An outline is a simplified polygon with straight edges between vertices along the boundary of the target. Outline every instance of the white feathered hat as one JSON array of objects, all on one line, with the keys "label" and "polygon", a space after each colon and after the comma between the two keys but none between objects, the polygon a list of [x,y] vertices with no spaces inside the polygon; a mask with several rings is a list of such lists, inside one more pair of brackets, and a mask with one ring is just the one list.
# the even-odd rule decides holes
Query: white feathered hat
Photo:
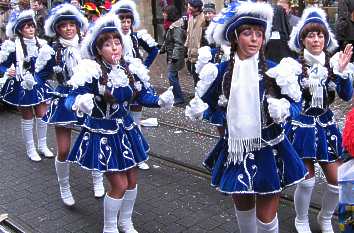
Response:
[{"label": "white feathered hat", "polygon": [[91,27],[89,31],[83,40],[81,44],[81,54],[83,58],[93,59],[97,56],[98,52],[96,46],[96,41],[98,36],[103,33],[108,32],[115,32],[119,33],[120,36],[121,34],[119,29],[120,27],[120,21],[116,15],[112,14],[106,14],[106,15],[99,17],[92,28]]},{"label": "white feathered hat", "polygon": [[265,29],[265,38],[267,42],[270,39],[272,23],[273,15],[273,10],[270,4],[261,2],[239,1],[225,9],[225,12],[223,13],[221,18],[217,19],[220,23],[213,29],[209,29],[214,32],[212,37],[217,44],[229,46],[232,34],[234,34],[236,29],[240,26],[247,24],[254,25],[259,25]]},{"label": "white feathered hat", "polygon": [[55,37],[57,33],[56,32],[56,28],[58,25],[58,23],[64,20],[71,20],[75,21],[75,22],[82,32],[86,31],[88,27],[88,21],[84,15],[74,6],[72,4],[64,3],[52,8],[47,19],[46,19],[44,27],[45,31],[45,34],[50,37]]},{"label": "white feathered hat", "polygon": [[6,35],[10,38],[14,38],[17,33],[17,36],[20,32],[21,27],[27,22],[31,22],[32,21],[36,26],[35,15],[33,10],[26,10],[21,12],[19,11],[13,11],[9,18],[8,24],[6,26]]},{"label": "white feathered hat", "polygon": [[138,28],[140,25],[140,16],[137,10],[137,7],[135,2],[131,0],[119,0],[118,2],[113,5],[110,11],[110,13],[112,13],[116,15],[124,14],[128,14],[132,16],[133,18],[133,25],[131,25],[135,28]]},{"label": "white feathered hat", "polygon": [[305,26],[310,23],[315,23],[323,25],[327,31],[327,33],[325,43],[325,49],[330,52],[333,52],[338,46],[337,40],[336,40],[334,35],[331,30],[326,19],[326,15],[325,11],[317,7],[310,7],[305,9],[300,20],[296,26],[292,30],[288,44],[291,50],[295,51],[299,53],[301,50],[303,46],[301,40],[301,34]]}]

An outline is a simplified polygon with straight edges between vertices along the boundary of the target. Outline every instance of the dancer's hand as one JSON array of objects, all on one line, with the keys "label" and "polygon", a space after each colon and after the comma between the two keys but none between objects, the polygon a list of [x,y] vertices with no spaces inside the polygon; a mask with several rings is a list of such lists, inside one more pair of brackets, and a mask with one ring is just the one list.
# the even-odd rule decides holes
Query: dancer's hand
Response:
[{"label": "dancer's hand", "polygon": [[343,72],[350,61],[353,53],[353,46],[351,44],[347,44],[344,50],[339,53],[339,59],[338,64],[339,68],[339,72]]}]

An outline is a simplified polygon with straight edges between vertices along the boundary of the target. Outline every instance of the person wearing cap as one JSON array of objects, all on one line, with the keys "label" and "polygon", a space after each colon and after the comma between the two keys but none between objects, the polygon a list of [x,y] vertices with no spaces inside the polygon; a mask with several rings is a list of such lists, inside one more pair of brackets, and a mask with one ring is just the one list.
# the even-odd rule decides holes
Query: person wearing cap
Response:
[{"label": "person wearing cap", "polygon": [[[46,21],[44,27],[46,36],[54,39],[52,46],[43,46],[39,52],[39,55],[35,65],[36,73],[36,77],[42,80],[48,80],[52,79],[55,84],[52,93],[53,97],[49,108],[43,119],[44,122],[55,126],[56,139],[57,145],[57,155],[55,161],[55,167],[60,190],[61,198],[64,204],[68,206],[74,205],[75,201],[70,190],[69,175],[69,163],[65,162],[70,151],[71,137],[72,126],[80,120],[74,113],[66,109],[65,104],[65,100],[71,88],[67,83],[73,74],[73,71],[81,57],[79,47],[81,40],[81,34],[87,30],[88,24],[87,20],[81,12],[73,5],[66,3],[52,8]],[[102,174],[94,171],[92,174],[95,197],[103,197],[104,193],[103,178]]]},{"label": "person wearing cap", "polygon": [[[0,71],[7,79],[0,93],[2,101],[14,106],[18,107],[22,117],[21,123],[23,136],[25,143],[28,158],[32,161],[41,161],[40,154],[50,158],[54,156],[47,146],[46,136],[47,132],[47,125],[41,120],[47,109],[46,101],[50,100],[50,94],[48,94],[50,87],[44,82],[42,82],[34,77],[34,65],[38,57],[38,50],[42,47],[46,45],[46,41],[40,39],[36,37],[36,25],[34,17],[34,12],[30,10],[19,12],[14,10],[10,16],[9,21],[6,27],[6,35],[11,40],[6,40],[1,46],[0,67]],[[36,148],[33,137],[33,130],[34,116],[36,121],[38,144],[38,152]]]},{"label": "person wearing cap", "polygon": [[[173,94],[170,88],[158,97],[149,82],[148,70],[139,58],[124,57],[125,42],[122,38],[119,30],[121,21],[114,15],[107,14],[97,20],[94,26],[84,38],[81,49],[83,57],[69,82],[74,88],[66,101],[67,108],[78,114],[85,114],[85,119],[82,124],[81,131],[69,155],[68,160],[77,164],[86,169],[99,171],[104,173],[110,184],[110,189],[106,194],[104,200],[104,216],[103,233],[110,233],[124,232],[129,233],[137,233],[132,221],[133,210],[138,191],[137,180],[138,176],[137,164],[147,160],[149,147],[140,130],[133,120],[129,110],[129,102],[134,98],[141,104],[148,107],[160,107],[170,109],[173,105]],[[118,211],[120,220],[117,222]]]},{"label": "person wearing cap", "polygon": [[94,24],[96,20],[100,17],[100,12],[98,8],[95,3],[91,2],[88,2],[84,4],[82,9],[83,9],[85,15],[89,22],[89,28],[91,28]]},{"label": "person wearing cap", "polygon": [[[226,129],[225,136],[221,138],[204,162],[204,166],[211,171],[211,185],[221,192],[232,196],[239,229],[241,233],[257,232],[262,233],[277,233],[279,228],[277,215],[280,193],[284,187],[289,186],[302,180],[306,174],[305,168],[283,131],[282,124],[285,120],[298,114],[301,93],[297,80],[291,80],[287,83],[278,84],[275,80],[267,75],[267,67],[275,66],[264,58],[264,47],[270,36],[273,14],[272,7],[266,3],[244,2],[235,7],[227,8],[223,15],[218,18],[219,23],[213,31],[212,36],[217,43],[231,46],[230,60],[215,66],[209,64],[209,73],[204,80],[208,80],[212,84],[197,87],[198,96],[192,101],[186,110],[187,116],[198,119],[208,106],[220,106],[226,112],[224,125]],[[219,84],[214,86],[214,82]]]},{"label": "person wearing cap", "polygon": [[198,54],[198,50],[201,46],[201,44],[203,33],[203,27],[205,23],[205,18],[204,14],[202,10],[203,6],[203,2],[200,0],[188,0],[188,11],[190,14],[188,21],[187,32],[187,36],[185,46],[187,49],[187,59],[186,63],[187,65],[187,69],[193,78],[194,86],[196,86],[199,78],[195,71],[195,65],[197,60]]},{"label": "person wearing cap", "polygon": [[[148,68],[151,66],[159,52],[158,44],[146,30],[140,30],[136,32],[134,30],[140,26],[140,17],[135,2],[131,0],[120,0],[111,7],[110,13],[117,15],[121,21],[121,26],[122,38],[125,42],[124,57],[132,57],[141,59],[146,67]],[[142,107],[138,104],[133,102],[130,106],[131,113],[134,120],[140,128],[140,124],[142,113]],[[149,165],[146,163],[140,163],[138,168],[145,170],[149,169]],[[141,48],[148,53],[144,61],[140,52],[140,48]]]},{"label": "person wearing cap", "polygon": [[203,11],[205,19],[205,24],[204,22],[202,34],[201,43],[200,47],[206,46],[215,47],[215,45],[211,44],[209,44],[205,37],[205,33],[212,20],[216,15],[215,3],[205,3],[203,6]]},{"label": "person wearing cap", "polygon": [[288,65],[288,60],[284,64],[283,71],[296,68],[297,76],[301,85],[302,95],[302,105],[301,114],[293,118],[291,122],[286,126],[287,133],[297,152],[309,171],[306,179],[297,185],[294,196],[294,202],[296,214],[295,227],[298,233],[311,233],[308,214],[312,191],[315,185],[315,172],[314,163],[319,163],[325,175],[327,181],[322,196],[322,207],[316,218],[322,232],[333,232],[331,221],[332,216],[338,203],[338,190],[337,173],[343,154],[342,137],[330,107],[334,100],[336,94],[345,101],[351,100],[353,92],[352,79],[354,72],[354,66],[349,62],[352,55],[352,45],[347,45],[344,50],[331,57],[329,55],[337,49],[338,45],[334,35],[331,30],[326,19],[327,15],[322,9],[315,7],[305,9],[298,24],[293,28],[289,42],[289,47],[299,55],[299,64]]}]

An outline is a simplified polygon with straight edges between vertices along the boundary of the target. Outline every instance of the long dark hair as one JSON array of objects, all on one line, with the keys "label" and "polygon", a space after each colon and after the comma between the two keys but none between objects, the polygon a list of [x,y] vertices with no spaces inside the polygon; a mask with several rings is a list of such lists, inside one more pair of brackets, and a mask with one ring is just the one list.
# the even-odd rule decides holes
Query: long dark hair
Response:
[{"label": "long dark hair", "polygon": [[[27,58],[28,54],[27,47],[25,43],[24,44],[24,39],[22,33],[18,33],[18,34],[23,51],[24,57]],[[25,59],[23,63],[23,69],[27,70],[30,69],[31,65],[31,64],[30,60]],[[29,21],[25,23],[21,26],[21,31],[27,25],[33,25],[36,29],[35,24],[33,21]],[[36,46],[38,50],[40,47],[40,45],[37,37],[35,35],[34,37],[36,41]]]},{"label": "long dark hair", "polygon": [[178,12],[177,8],[173,5],[168,5],[164,7],[162,11],[167,14],[167,20],[171,22],[174,22],[180,18],[179,12]]}]

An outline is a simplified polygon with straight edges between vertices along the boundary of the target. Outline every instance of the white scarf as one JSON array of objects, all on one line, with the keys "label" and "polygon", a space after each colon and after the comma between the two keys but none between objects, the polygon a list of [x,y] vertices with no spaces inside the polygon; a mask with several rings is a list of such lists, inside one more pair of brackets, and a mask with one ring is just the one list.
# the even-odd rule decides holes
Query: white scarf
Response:
[{"label": "white scarf", "polygon": [[304,49],[304,58],[307,64],[312,67],[318,67],[315,70],[318,72],[309,74],[309,89],[312,96],[311,105],[311,107],[319,107],[323,108],[323,91],[322,80],[327,78],[327,74],[326,76],[322,71],[326,71],[326,68],[324,67],[325,63],[325,53],[323,52],[322,51],[320,55],[314,55],[310,53],[307,49]]},{"label": "white scarf", "polygon": [[23,69],[23,64],[25,60],[25,59],[28,60],[32,57],[37,57],[38,55],[38,49],[36,43],[36,39],[34,38],[31,39],[23,38],[24,43],[26,46],[27,50],[27,54],[28,54],[26,58],[24,57],[24,54],[21,42],[19,38],[15,38],[16,57],[17,64],[16,69],[16,79],[21,81],[25,71]]},{"label": "white scarf", "polygon": [[230,93],[227,109],[227,121],[229,136],[228,141],[229,163],[237,161],[238,155],[252,151],[261,149],[261,116],[260,107],[259,84],[260,79],[258,71],[258,53],[250,58],[244,60],[240,60],[236,53],[235,56],[235,65],[233,70]]},{"label": "white scarf", "polygon": [[122,32],[122,38],[124,46],[124,57],[132,57],[133,59],[134,55],[134,47],[131,37],[131,32],[130,30],[127,34],[123,34]]},{"label": "white scarf", "polygon": [[71,77],[73,74],[73,69],[78,63],[81,59],[81,57],[79,49],[79,37],[77,34],[73,39],[69,40],[67,40],[61,37],[60,36],[59,41],[62,45],[62,46],[66,48],[64,51],[64,55],[63,58],[65,62],[64,61],[64,66],[66,66],[69,77]]}]

